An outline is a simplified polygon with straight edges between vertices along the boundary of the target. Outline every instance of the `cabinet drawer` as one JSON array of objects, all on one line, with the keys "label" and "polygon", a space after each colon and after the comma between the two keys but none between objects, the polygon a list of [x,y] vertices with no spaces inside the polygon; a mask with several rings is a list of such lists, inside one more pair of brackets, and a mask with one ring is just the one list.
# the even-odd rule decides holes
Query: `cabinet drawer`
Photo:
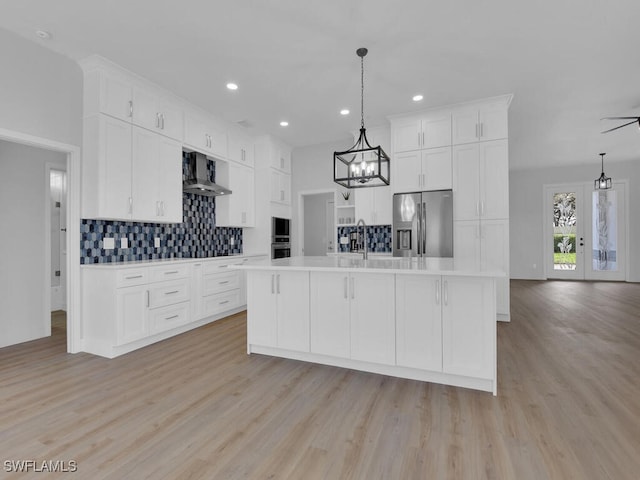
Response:
[{"label": "cabinet drawer", "polygon": [[232,259],[227,261],[211,261],[203,263],[203,274],[207,275],[225,272],[228,268],[231,263],[237,263],[237,260],[233,261]]},{"label": "cabinet drawer", "polygon": [[150,310],[149,316],[150,322],[150,333],[153,334],[161,332],[189,323],[191,319],[190,316],[190,306],[189,302],[183,302],[178,304]]},{"label": "cabinet drawer", "polygon": [[240,293],[239,289],[229,291],[213,295],[202,297],[202,314],[204,317],[230,310],[240,306]]},{"label": "cabinet drawer", "polygon": [[151,267],[150,282],[157,282],[170,280],[182,278],[187,278],[189,275],[189,269],[187,264],[183,264],[179,265],[169,265],[158,267]]},{"label": "cabinet drawer", "polygon": [[149,307],[153,308],[165,306],[187,301],[190,299],[189,284],[188,279],[187,279],[168,282],[164,282],[152,285],[149,286]]},{"label": "cabinet drawer", "polygon": [[206,296],[239,288],[240,285],[239,280],[239,271],[226,271],[228,272],[208,275],[204,275],[203,280],[203,296]]},{"label": "cabinet drawer", "polygon": [[123,269],[117,271],[116,288],[126,287],[140,285],[148,283],[149,279],[149,269],[145,267],[139,268]]}]

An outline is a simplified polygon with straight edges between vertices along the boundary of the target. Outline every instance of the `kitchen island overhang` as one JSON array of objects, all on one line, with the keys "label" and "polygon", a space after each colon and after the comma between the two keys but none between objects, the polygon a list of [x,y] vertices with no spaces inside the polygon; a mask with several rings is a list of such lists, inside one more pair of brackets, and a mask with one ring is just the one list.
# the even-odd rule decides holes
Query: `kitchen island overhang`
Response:
[{"label": "kitchen island overhang", "polygon": [[496,289],[495,280],[505,276],[504,272],[486,269],[478,270],[451,258],[375,258],[367,260],[335,257],[292,257],[236,267],[247,271],[247,352],[263,354],[424,381],[464,387],[497,393]]}]

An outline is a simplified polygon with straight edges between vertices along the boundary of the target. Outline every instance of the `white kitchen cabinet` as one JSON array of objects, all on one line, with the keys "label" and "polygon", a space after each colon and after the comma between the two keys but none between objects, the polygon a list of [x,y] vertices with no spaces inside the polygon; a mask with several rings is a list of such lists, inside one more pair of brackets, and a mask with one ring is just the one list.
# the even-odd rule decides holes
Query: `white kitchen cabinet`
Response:
[{"label": "white kitchen cabinet", "polygon": [[377,363],[395,363],[395,321],[394,300],[389,298],[389,293],[394,291],[394,276],[390,274],[344,274],[333,272],[311,272],[311,297],[310,301],[311,321],[311,352],[333,356]]},{"label": "white kitchen cabinet", "polygon": [[176,102],[159,94],[152,90],[138,86],[134,86],[132,90],[132,122],[137,125],[144,128],[180,141],[183,139],[184,127],[183,111]]},{"label": "white kitchen cabinet", "polygon": [[252,138],[248,135],[238,131],[229,130],[228,135],[228,156],[229,160],[237,162],[243,165],[254,167],[254,144]]},{"label": "white kitchen cabinet", "polygon": [[454,111],[453,116],[453,144],[456,145],[481,141],[487,141],[500,139],[504,139],[508,137],[508,122],[507,109],[504,104],[497,104],[484,106],[480,108],[468,108]]},{"label": "white kitchen cabinet", "polygon": [[115,294],[116,309],[115,316],[117,323],[115,345],[121,345],[135,341],[148,336],[149,332],[148,307],[149,307],[149,292],[146,284],[137,286],[116,289]]},{"label": "white kitchen cabinet", "polygon": [[433,148],[451,145],[451,114],[448,110],[444,112],[433,112],[417,117],[399,118],[392,121],[393,148],[395,153],[411,151],[427,148]]},{"label": "white kitchen cabinet", "polygon": [[275,271],[268,272],[259,272],[249,277],[248,290],[248,302],[252,305],[248,312],[249,332],[249,343],[264,346],[271,346],[294,351],[309,352],[309,272]]},{"label": "white kitchen cabinet", "polygon": [[442,280],[440,276],[400,275],[396,276],[396,355],[397,365],[413,368],[435,371],[442,371],[442,297],[441,292]]},{"label": "white kitchen cabinet", "polygon": [[497,141],[468,144],[454,147],[453,156],[454,220],[491,219],[509,218],[508,145],[506,139]]},{"label": "white kitchen cabinet", "polygon": [[133,150],[131,167],[132,171],[131,201],[131,218],[136,220],[163,223],[181,223],[183,218],[182,209],[182,149],[180,143],[134,125],[132,133],[132,140]]},{"label": "white kitchen cabinet", "polygon": [[493,282],[487,279],[463,277],[442,276],[442,324],[443,372],[463,376],[488,379],[495,378],[496,360],[496,343],[495,310],[488,300],[495,297]]},{"label": "white kitchen cabinet", "polygon": [[277,203],[287,205],[291,205],[291,175],[282,172],[271,168],[270,174],[271,190],[271,201]]},{"label": "white kitchen cabinet", "polygon": [[222,159],[227,158],[227,134],[225,130],[203,114],[190,110],[185,110],[185,119],[184,142],[195,150]]},{"label": "white kitchen cabinet", "polygon": [[270,143],[270,163],[271,167],[287,174],[291,174],[291,149],[287,146],[275,140]]},{"label": "white kitchen cabinet", "polygon": [[355,190],[355,216],[354,223],[361,219],[363,219],[367,225],[390,225],[392,222],[392,197],[393,193],[391,187],[385,186],[386,187],[363,188]]},{"label": "white kitchen cabinet", "polygon": [[85,77],[85,110],[88,105],[93,105],[92,111],[85,113],[94,114],[101,112],[111,116],[128,122],[132,122],[133,110],[133,87],[130,81],[125,78],[115,74],[102,71],[94,71]]},{"label": "white kitchen cabinet", "polygon": [[452,189],[452,147],[442,147],[440,148],[432,148],[424,150],[401,153],[394,156],[396,165],[393,186],[394,193],[402,193],[429,190]]},{"label": "white kitchen cabinet", "polygon": [[254,173],[254,169],[230,162],[217,162],[216,177],[217,181],[226,186],[232,191],[232,194],[227,196],[221,196],[216,199],[216,226],[255,227]]}]

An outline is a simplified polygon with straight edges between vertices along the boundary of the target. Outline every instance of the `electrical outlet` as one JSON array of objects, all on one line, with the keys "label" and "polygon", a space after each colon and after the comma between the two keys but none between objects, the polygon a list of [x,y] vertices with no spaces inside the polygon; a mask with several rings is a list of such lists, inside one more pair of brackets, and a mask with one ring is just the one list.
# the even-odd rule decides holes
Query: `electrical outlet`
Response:
[{"label": "electrical outlet", "polygon": [[112,237],[105,237],[103,240],[103,248],[106,249],[114,249],[115,247],[115,239]]},{"label": "electrical outlet", "polygon": [[126,237],[122,237],[120,240],[120,248],[125,249],[129,248],[128,247],[128,240]]},{"label": "electrical outlet", "polygon": [[232,235],[232,237],[230,237],[230,245],[233,246],[235,245],[235,239]]},{"label": "electrical outlet", "polygon": [[349,244],[349,238],[347,236],[344,236],[340,237],[340,243],[341,245],[345,245]]},{"label": "electrical outlet", "polygon": [[159,237],[155,237],[154,240],[154,247],[156,248],[160,248],[161,244],[160,242],[160,238]]}]

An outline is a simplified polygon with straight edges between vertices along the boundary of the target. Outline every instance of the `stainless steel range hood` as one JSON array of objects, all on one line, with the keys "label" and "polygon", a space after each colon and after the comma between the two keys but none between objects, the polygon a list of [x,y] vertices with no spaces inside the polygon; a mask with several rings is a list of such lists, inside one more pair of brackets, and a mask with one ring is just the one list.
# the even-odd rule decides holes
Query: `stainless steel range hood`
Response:
[{"label": "stainless steel range hood", "polygon": [[191,152],[189,155],[189,165],[187,178],[183,183],[183,192],[206,196],[212,196],[227,195],[233,193],[229,189],[214,183],[210,181],[207,166],[208,159],[204,154],[197,152]]}]

